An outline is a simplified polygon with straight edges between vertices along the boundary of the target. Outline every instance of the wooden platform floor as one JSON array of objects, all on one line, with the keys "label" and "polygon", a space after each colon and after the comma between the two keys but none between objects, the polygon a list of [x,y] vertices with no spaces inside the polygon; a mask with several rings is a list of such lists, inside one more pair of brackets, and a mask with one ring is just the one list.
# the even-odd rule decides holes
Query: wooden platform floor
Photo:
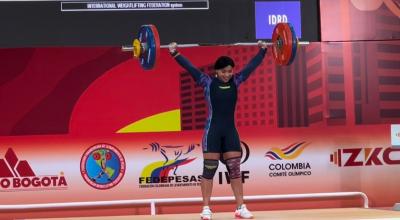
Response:
[{"label": "wooden platform floor", "polygon": [[[362,220],[366,219],[385,220],[400,220],[400,211],[396,211],[380,209],[346,208],[334,208],[330,209],[318,209],[296,210],[263,211],[253,212],[255,219],[276,220],[288,220],[286,219],[295,220],[346,220],[353,219]],[[166,215],[146,216],[142,215],[128,216],[96,217],[68,218],[57,218],[45,219],[48,220],[133,220],[131,219],[140,220],[200,220],[199,214],[175,214],[173,215]],[[233,213],[214,213],[213,220],[229,220],[233,219]]]}]

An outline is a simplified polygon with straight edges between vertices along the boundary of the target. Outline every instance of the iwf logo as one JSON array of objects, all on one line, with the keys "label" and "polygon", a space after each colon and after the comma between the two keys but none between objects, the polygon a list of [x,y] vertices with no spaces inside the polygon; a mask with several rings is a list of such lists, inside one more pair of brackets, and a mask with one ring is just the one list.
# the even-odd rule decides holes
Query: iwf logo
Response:
[{"label": "iwf logo", "polygon": [[182,166],[190,163],[196,159],[196,157],[191,158],[190,155],[195,149],[200,144],[191,144],[187,146],[179,145],[161,145],[158,143],[152,143],[145,147],[144,146],[143,150],[150,150],[155,153],[160,155],[162,159],[151,163],[146,166],[142,171],[141,175],[139,179],[140,188],[157,187],[191,186],[195,186],[200,180],[200,176],[188,175],[178,175],[178,168]]},{"label": "iwf logo", "polygon": [[87,183],[94,188],[99,189],[109,189],[117,185],[122,179],[125,173],[126,163],[125,165],[125,160],[121,152],[114,146],[110,144],[103,143],[94,145],[86,150],[81,159],[80,168],[82,176]]},{"label": "iwf logo", "polygon": [[13,149],[9,148],[5,154],[4,159],[0,159],[0,183],[1,191],[34,191],[60,189],[67,189],[67,183],[65,178],[63,172],[60,172],[60,175],[36,175],[28,161],[19,159]]},{"label": "iwf logo", "polygon": [[330,162],[340,167],[364,166],[381,165],[400,165],[400,149],[392,148],[347,148],[345,149],[339,149],[330,155]]}]

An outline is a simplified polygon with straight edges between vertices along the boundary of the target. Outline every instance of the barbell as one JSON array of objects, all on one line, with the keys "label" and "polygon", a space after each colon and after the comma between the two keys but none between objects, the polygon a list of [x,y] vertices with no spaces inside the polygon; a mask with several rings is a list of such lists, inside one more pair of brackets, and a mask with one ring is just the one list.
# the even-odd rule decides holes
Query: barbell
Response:
[{"label": "barbell", "polygon": [[[122,51],[133,51],[133,57],[139,59],[141,67],[147,70],[154,68],[159,58],[160,48],[168,48],[170,45],[160,45],[160,39],[158,31],[155,25],[149,24],[145,25],[142,25],[137,36],[133,41],[132,46],[122,46]],[[297,49],[299,45],[304,45],[309,44],[309,42],[303,41],[299,41],[291,24],[289,23],[278,23],[274,28],[271,42],[266,42],[266,44],[272,46],[272,54],[275,61],[278,65],[290,65],[293,61],[296,55]],[[178,47],[187,47],[228,45],[233,46],[243,46],[258,45],[254,42],[237,42],[239,43],[223,44],[179,44]]]}]

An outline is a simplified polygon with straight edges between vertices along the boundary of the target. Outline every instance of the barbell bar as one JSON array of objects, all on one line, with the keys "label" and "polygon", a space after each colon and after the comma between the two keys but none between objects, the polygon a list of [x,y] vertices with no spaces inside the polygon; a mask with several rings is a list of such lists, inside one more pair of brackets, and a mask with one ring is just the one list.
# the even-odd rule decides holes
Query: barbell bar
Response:
[{"label": "barbell bar", "polygon": [[[206,46],[255,46],[259,44],[255,42],[236,42],[238,43],[233,43],[225,44],[227,43],[215,44],[208,43],[192,44],[178,44],[178,47],[181,48],[193,47]],[[133,46],[122,46],[121,50],[125,52],[132,52],[133,50]],[[308,45],[311,43],[307,41],[299,41],[298,44],[301,45]],[[160,48],[169,48],[169,45],[160,45]],[[265,42],[266,44],[270,46],[274,44],[273,42]]]},{"label": "barbell bar", "polygon": [[[138,33],[138,37],[133,40],[132,46],[122,46],[121,51],[132,51],[134,58],[139,58],[141,67],[147,70],[154,68],[159,56],[160,48],[168,48],[170,45],[160,45],[160,41],[158,31],[155,25],[150,24],[146,25],[142,25]],[[272,54],[276,63],[279,65],[290,65],[293,61],[296,55],[297,49],[299,45],[307,45],[310,43],[306,41],[299,41],[295,33],[293,26],[289,23],[278,23],[275,27],[272,36],[272,42],[265,42],[267,45],[272,46]],[[178,45],[179,48],[205,46],[248,46],[259,45],[255,42],[236,42],[238,43],[222,44],[212,44],[208,43],[200,44],[182,44]]]}]

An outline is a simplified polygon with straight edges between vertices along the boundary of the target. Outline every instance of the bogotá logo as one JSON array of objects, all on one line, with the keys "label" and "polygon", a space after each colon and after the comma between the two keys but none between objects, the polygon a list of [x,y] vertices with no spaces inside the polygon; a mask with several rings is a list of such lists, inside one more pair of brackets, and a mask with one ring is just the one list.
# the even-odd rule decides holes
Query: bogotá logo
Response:
[{"label": "bogot\u00e1 logo", "polygon": [[20,160],[12,148],[9,148],[5,154],[4,159],[0,159],[0,183],[1,191],[35,191],[61,189],[67,189],[67,182],[63,172],[61,171],[59,175],[37,175],[33,169],[28,161],[24,160]]},{"label": "bogot\u00e1 logo", "polygon": [[84,179],[88,184],[94,188],[103,190],[112,188],[118,184],[122,179],[125,173],[126,165],[125,160],[121,152],[114,146],[110,144],[104,143],[99,143],[88,148],[82,156],[80,166],[81,174]]},{"label": "bogot\u00e1 logo", "polygon": [[264,154],[266,158],[272,161],[268,165],[268,176],[271,177],[299,176],[308,176],[312,174],[311,167],[310,163],[306,161],[298,161],[298,157],[302,154],[308,143],[304,142],[296,142],[284,147],[278,148],[272,148]]},{"label": "bogot\u00e1 logo", "polygon": [[183,145],[163,145],[156,143],[151,143],[147,146],[142,149],[145,151],[150,151],[159,155],[161,159],[151,163],[144,167],[138,181],[140,188],[161,187],[170,187],[193,186],[197,186],[200,182],[200,175],[179,175],[179,168],[192,162],[197,158],[190,156],[199,144],[191,144],[187,146]]},{"label": "bogot\u00e1 logo", "polygon": [[352,148],[338,149],[330,155],[330,162],[339,167],[345,167],[366,166],[370,166],[391,165],[400,165],[400,148],[394,148],[390,147],[386,148],[380,147],[375,148]]}]

